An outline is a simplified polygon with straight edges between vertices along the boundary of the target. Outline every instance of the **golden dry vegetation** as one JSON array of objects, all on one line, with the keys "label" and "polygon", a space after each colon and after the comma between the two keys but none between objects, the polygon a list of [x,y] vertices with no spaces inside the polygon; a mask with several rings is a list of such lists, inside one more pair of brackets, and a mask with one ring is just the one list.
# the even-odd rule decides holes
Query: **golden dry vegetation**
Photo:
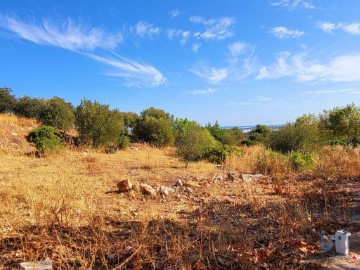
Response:
[{"label": "golden dry vegetation", "polygon": [[[8,115],[0,115],[0,269],[15,269],[22,261],[35,261],[49,258],[53,260],[55,269],[280,269],[284,268],[313,269],[326,264],[327,258],[319,248],[321,229],[331,233],[340,228],[355,230],[359,229],[358,221],[352,220],[354,207],[352,201],[360,189],[360,154],[358,150],[338,148],[323,148],[318,154],[316,167],[306,172],[294,172],[284,158],[273,154],[269,159],[267,150],[260,146],[240,148],[240,154],[229,158],[225,164],[218,166],[207,162],[191,163],[187,168],[175,155],[175,148],[159,149],[140,144],[134,144],[129,148],[110,155],[90,149],[67,149],[59,154],[38,158],[33,154],[35,149],[25,141],[24,136],[37,125],[35,121]],[[142,194],[139,187],[142,182],[155,187],[172,187],[180,179],[184,185],[168,195],[150,197]],[[134,190],[123,193],[117,192],[117,183],[123,179],[129,179],[134,185]],[[248,182],[241,180],[241,173],[264,173],[259,180]],[[353,252],[359,252],[359,245],[352,245]]]}]

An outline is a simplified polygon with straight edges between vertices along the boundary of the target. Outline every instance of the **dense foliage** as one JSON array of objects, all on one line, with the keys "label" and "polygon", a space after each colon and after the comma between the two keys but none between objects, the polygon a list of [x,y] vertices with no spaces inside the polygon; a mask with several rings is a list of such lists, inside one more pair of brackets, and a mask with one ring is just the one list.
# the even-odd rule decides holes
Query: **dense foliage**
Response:
[{"label": "dense foliage", "polygon": [[76,109],[76,117],[75,121],[77,130],[78,130],[80,139],[82,143],[89,144],[95,147],[104,146],[119,146],[121,136],[124,128],[122,116],[118,111],[114,111],[110,110],[108,105],[103,105],[95,101],[93,102],[84,98]]},{"label": "dense foliage", "polygon": [[173,119],[171,115],[160,109],[151,107],[141,112],[140,117],[136,121],[133,129],[133,133],[138,139],[156,146],[161,147],[167,146],[173,144],[175,140],[175,137],[172,129],[172,125]]},{"label": "dense foliage", "polygon": [[66,102],[62,99],[58,97],[54,97],[45,102],[45,106],[43,110],[39,113],[39,119],[43,124],[55,127],[61,130],[67,130],[73,127],[75,120],[74,110],[71,104]]},{"label": "dense foliage", "polygon": [[55,128],[50,126],[42,126],[40,127],[35,129],[31,131],[27,137],[27,141],[34,143],[36,148],[40,154],[46,154],[50,153],[57,152],[62,149],[64,145],[63,144],[61,140],[59,131]]},{"label": "dense foliage", "polygon": [[14,108],[16,101],[15,97],[11,94],[12,90],[10,88],[4,87],[2,88],[0,88],[0,113],[5,113],[12,112]]}]

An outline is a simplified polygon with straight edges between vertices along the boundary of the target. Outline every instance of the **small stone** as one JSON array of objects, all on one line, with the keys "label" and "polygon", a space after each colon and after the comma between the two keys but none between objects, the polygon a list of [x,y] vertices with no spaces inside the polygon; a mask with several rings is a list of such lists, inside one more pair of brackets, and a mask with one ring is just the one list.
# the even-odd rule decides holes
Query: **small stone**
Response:
[{"label": "small stone", "polygon": [[182,179],[177,179],[177,182],[176,180],[175,186],[180,187],[184,186],[183,185],[182,181],[180,180]]},{"label": "small stone", "polygon": [[184,191],[188,193],[193,193],[193,189],[189,187],[186,187]]},{"label": "small stone", "polygon": [[151,186],[147,184],[142,184],[140,185],[140,189],[142,193],[142,194],[147,195],[151,195],[149,196],[155,197],[157,193],[155,189]]},{"label": "small stone", "polygon": [[175,192],[175,190],[173,188],[169,187],[161,186],[160,189],[160,193],[163,195],[167,196],[171,193]]},{"label": "small stone", "polygon": [[241,177],[243,181],[248,182],[256,181],[260,180],[263,176],[262,174],[241,174]]},{"label": "small stone", "polygon": [[117,183],[118,190],[120,193],[125,192],[127,192],[133,189],[133,184],[127,179],[123,180],[122,180]]},{"label": "small stone", "polygon": [[20,267],[25,270],[51,270],[52,268],[52,260],[49,259],[38,262],[26,262],[20,263]]}]

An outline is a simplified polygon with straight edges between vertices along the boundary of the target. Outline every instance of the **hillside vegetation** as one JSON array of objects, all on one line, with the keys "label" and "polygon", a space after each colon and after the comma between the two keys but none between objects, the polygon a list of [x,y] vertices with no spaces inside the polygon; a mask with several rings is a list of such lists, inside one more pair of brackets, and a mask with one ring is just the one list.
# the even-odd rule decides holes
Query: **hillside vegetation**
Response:
[{"label": "hillside vegetation", "polygon": [[[354,236],[359,230],[359,225],[352,219],[354,211],[352,199],[359,193],[360,152],[358,148],[329,145],[320,145],[308,151],[276,152],[266,147],[266,143],[258,143],[253,146],[238,146],[217,164],[206,161],[192,162],[196,157],[184,163],[176,147],[158,148],[148,144],[134,143],[124,150],[108,154],[90,144],[64,147],[60,152],[45,155],[38,159],[35,146],[29,143],[26,138],[30,131],[40,126],[38,121],[9,114],[0,114],[0,269],[14,269],[23,261],[36,261],[48,258],[52,259],[55,269],[248,269],[315,268],[328,263],[319,247],[320,231],[325,230],[329,235],[340,228],[352,230]],[[132,188],[125,192],[119,192],[118,182],[126,179],[132,183]],[[147,184],[155,189],[156,195],[145,194],[141,184]],[[250,135],[260,138],[264,133],[260,127]],[[359,243],[352,244],[352,252],[359,252]]]}]

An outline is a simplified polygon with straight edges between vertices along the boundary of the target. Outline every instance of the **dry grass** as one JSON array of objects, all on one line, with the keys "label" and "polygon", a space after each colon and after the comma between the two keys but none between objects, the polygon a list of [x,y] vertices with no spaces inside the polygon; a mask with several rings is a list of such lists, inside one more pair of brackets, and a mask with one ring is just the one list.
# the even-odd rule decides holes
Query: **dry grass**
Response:
[{"label": "dry grass", "polygon": [[[137,144],[126,150],[109,155],[91,150],[67,150],[57,155],[41,158],[26,155],[29,144],[22,151],[7,143],[0,155],[0,269],[14,269],[20,261],[52,258],[57,269],[246,269],[265,268],[280,269],[286,267],[306,267],[301,263],[302,259],[319,250],[318,245],[319,233],[322,228],[331,232],[340,226],[347,227],[350,214],[347,210],[349,196],[345,191],[347,183],[359,182],[359,152],[338,149],[334,151],[325,149],[314,173],[326,166],[339,166],[331,174],[355,178],[341,180],[309,177],[305,178],[291,172],[287,163],[279,156],[271,154],[261,147],[242,148],[240,156],[234,156],[221,168],[206,162],[192,163],[187,167],[175,157],[173,148],[159,149]],[[146,183],[156,186],[172,186],[178,179],[191,184],[192,193],[187,193],[183,187],[169,196],[152,198],[142,195],[137,187],[133,192],[120,194],[116,192],[116,185],[119,179],[128,179],[135,184]],[[259,173],[273,174],[258,182],[246,183],[239,180],[237,176],[241,173]],[[36,124],[19,126],[12,116],[0,124],[1,132],[11,125],[19,133],[22,128],[26,130]],[[228,179],[229,170],[236,175],[236,179]],[[21,144],[28,144],[21,138]]]}]

